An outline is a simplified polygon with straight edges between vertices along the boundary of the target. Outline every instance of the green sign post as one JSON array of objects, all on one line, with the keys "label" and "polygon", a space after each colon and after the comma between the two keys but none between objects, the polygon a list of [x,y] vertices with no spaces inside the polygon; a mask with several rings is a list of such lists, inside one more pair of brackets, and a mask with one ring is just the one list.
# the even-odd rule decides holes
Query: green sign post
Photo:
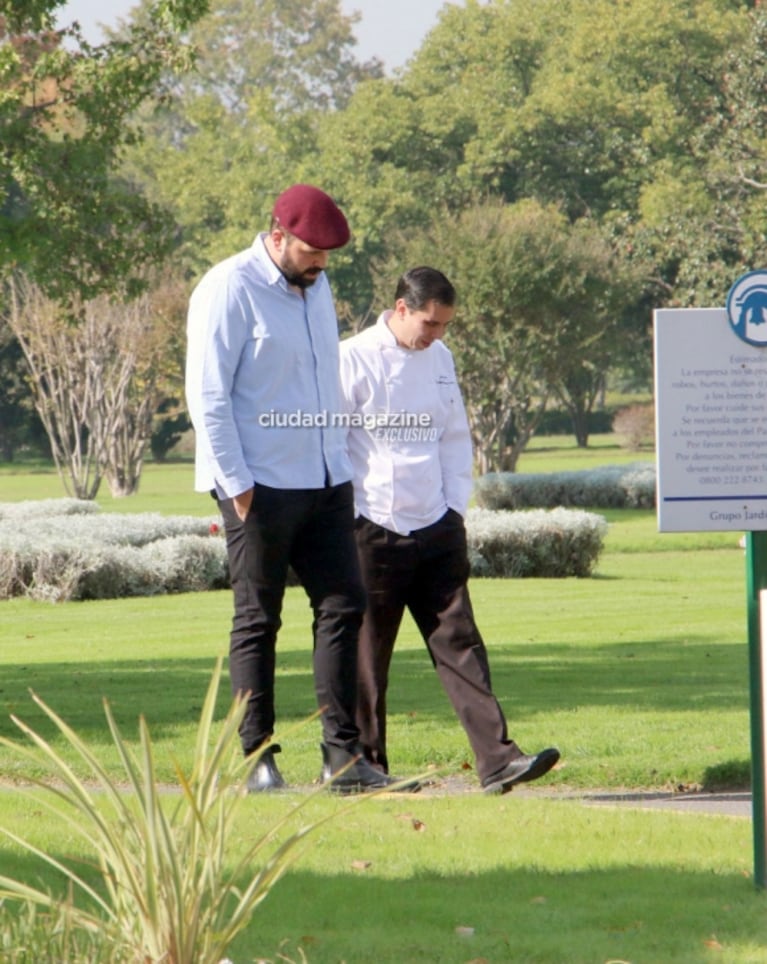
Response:
[{"label": "green sign post", "polygon": [[767,531],[747,533],[747,584],[750,696],[751,715],[752,799],[754,849],[754,877],[756,886],[763,889],[767,888],[767,843],[766,832],[767,816],[766,811],[767,803],[765,783],[766,760],[765,713],[767,666],[766,646],[767,634]]}]

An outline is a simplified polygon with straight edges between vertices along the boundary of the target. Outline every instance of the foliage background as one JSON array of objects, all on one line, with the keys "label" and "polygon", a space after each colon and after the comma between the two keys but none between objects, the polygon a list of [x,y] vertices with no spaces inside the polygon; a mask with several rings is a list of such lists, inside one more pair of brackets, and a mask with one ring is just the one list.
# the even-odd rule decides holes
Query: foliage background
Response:
[{"label": "foliage background", "polygon": [[[649,390],[651,312],[654,307],[722,304],[734,278],[767,261],[764,225],[767,182],[767,12],[761,3],[724,0],[619,3],[614,0],[495,0],[444,5],[436,24],[407,65],[390,79],[377,63],[356,60],[350,22],[336,1],[144,0],[126,26],[98,48],[49,28],[54,0],[3,0],[3,57],[8,82],[0,106],[5,201],[0,211],[0,274],[22,271],[60,304],[63,320],[77,318],[77,305],[103,291],[123,300],[147,285],[181,284],[188,291],[210,264],[246,246],[267,223],[272,200],[290,181],[309,180],[328,188],[346,211],[353,229],[352,244],[334,255],[331,272],[344,331],[358,328],[385,307],[398,274],[414,258],[429,260],[456,276],[460,300],[454,347],[472,418],[479,464],[483,470],[512,469],[550,406],[566,411],[579,444],[588,445],[590,417],[612,388]],[[178,374],[183,353],[182,310],[164,347],[155,349],[160,397],[155,434],[180,413]],[[8,455],[33,439],[28,414],[13,382],[13,353],[0,355],[0,383],[9,385],[2,443]]]}]

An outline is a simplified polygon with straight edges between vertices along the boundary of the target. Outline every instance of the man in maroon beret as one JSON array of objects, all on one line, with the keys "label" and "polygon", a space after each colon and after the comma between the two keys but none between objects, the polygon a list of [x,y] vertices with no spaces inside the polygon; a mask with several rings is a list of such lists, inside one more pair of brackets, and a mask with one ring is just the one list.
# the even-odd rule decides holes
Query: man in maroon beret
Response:
[{"label": "man in maroon beret", "polygon": [[191,295],[188,319],[187,402],[196,433],[196,489],[213,493],[224,519],[234,606],[229,665],[233,693],[247,694],[247,708],[240,732],[244,754],[258,754],[247,784],[252,792],[276,790],[286,785],[274,759],[280,747],[274,743],[276,640],[289,567],[295,571],[309,598],[314,616],[314,675],[317,704],[322,708],[322,779],[337,791],[371,790],[393,782],[364,761],[355,720],[357,637],[365,605],[353,534],[353,496],[344,429],[333,424],[332,414],[340,411],[338,325],[326,271],[330,251],[347,244],[350,234],[345,216],[330,196],[312,185],[296,184],[284,191],[274,203],[270,228],[248,249],[211,268]]}]

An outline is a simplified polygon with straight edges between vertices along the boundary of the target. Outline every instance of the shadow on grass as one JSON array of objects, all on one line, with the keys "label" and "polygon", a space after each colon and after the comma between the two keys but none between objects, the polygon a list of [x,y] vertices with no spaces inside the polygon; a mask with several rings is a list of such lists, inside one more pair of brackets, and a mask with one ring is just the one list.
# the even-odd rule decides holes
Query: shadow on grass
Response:
[{"label": "shadow on grass", "polygon": [[[730,645],[692,638],[681,647],[662,640],[586,648],[547,643],[493,648],[490,654],[494,690],[503,704],[511,703],[516,720],[537,714],[575,708],[620,706],[645,711],[728,711],[748,703],[745,653]],[[18,732],[8,716],[12,712],[48,736],[53,727],[28,697],[32,689],[87,740],[105,732],[102,698],[107,698],[127,739],[136,738],[138,716],[144,714],[156,740],[167,730],[196,722],[214,661],[205,659],[128,660],[105,663],[44,663],[4,666],[0,683],[0,734],[14,737]],[[390,679],[389,712],[406,714],[416,710],[421,719],[452,719],[452,712],[424,647],[395,650]],[[315,708],[311,652],[281,651],[278,644],[277,697],[280,726],[306,719]],[[218,714],[225,714],[231,699],[227,683],[219,693]]]},{"label": "shadow on grass", "polygon": [[[405,882],[345,874],[329,877],[294,871],[278,885],[249,931],[232,946],[232,960],[277,959],[278,951],[298,962],[300,948],[312,964],[432,962],[463,964],[470,960],[583,964],[606,960],[684,962],[708,960],[710,955],[730,962],[764,960],[767,952],[764,918],[767,902],[747,877],[665,869],[621,867],[616,869],[553,873],[520,869],[445,876],[425,871]],[[740,957],[733,947],[749,945],[753,955]]]},{"label": "shadow on grass", "polygon": [[[728,711],[748,704],[746,651],[728,644],[712,644],[710,639],[690,637],[683,646],[660,640],[592,647],[530,643],[491,648],[490,659],[493,687],[500,700],[512,700],[516,717],[561,709],[621,706],[640,710],[683,711],[698,709]],[[392,667],[390,708],[418,705],[419,713],[428,713],[437,708],[436,694],[442,692],[425,648],[395,651]],[[439,704],[444,712],[444,698],[440,694]]]},{"label": "shadow on grass", "polygon": [[[766,897],[747,874],[646,867],[621,866],[561,872],[524,868],[448,874],[422,870],[403,880],[374,876],[375,870],[351,871],[331,866],[327,875],[294,868],[277,885],[229,950],[232,960],[309,961],[313,964],[402,964],[407,961],[464,964],[469,960],[583,964],[606,960],[682,962],[725,960],[731,964],[767,960]],[[30,857],[6,854],[2,871],[17,879],[36,880],[40,864]],[[91,879],[84,864],[76,870]]]},{"label": "shadow on grass", "polygon": [[[47,738],[57,730],[30,698],[29,691],[33,691],[87,741],[100,737],[109,739],[102,701],[108,700],[124,736],[131,741],[138,737],[138,717],[144,714],[154,737],[162,736],[164,730],[197,722],[215,660],[172,660],[111,662],[107,664],[65,663],[44,663],[3,667],[0,689],[0,735],[16,738],[20,732],[9,718],[11,712]],[[228,687],[222,687],[218,700],[218,716],[223,717],[232,703]]]},{"label": "shadow on grass", "polygon": [[709,792],[728,791],[745,791],[751,789],[751,760],[728,760],[705,769],[702,780],[702,789]]}]

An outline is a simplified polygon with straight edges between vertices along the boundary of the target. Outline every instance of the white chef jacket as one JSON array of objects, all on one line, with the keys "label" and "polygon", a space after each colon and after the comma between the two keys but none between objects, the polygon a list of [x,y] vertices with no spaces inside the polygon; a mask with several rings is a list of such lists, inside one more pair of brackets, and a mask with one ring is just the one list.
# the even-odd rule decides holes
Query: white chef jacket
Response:
[{"label": "white chef jacket", "polygon": [[356,513],[388,529],[405,535],[436,522],[450,508],[465,516],[472,488],[472,449],[468,422],[450,351],[440,340],[420,351],[399,346],[387,323],[391,310],[380,315],[375,325],[340,343],[341,379],[348,423],[348,445],[352,466]]},{"label": "white chef jacket", "polygon": [[196,433],[195,489],[203,492],[216,488],[220,496],[231,497],[246,491],[256,482],[275,488],[313,489],[350,480],[351,469],[345,446],[345,431],[328,416],[343,406],[338,373],[338,324],[328,281],[324,273],[304,293],[304,299],[291,289],[266,250],[261,234],[252,247],[223,261],[208,272],[192,293],[188,314],[186,384],[187,405]]}]

